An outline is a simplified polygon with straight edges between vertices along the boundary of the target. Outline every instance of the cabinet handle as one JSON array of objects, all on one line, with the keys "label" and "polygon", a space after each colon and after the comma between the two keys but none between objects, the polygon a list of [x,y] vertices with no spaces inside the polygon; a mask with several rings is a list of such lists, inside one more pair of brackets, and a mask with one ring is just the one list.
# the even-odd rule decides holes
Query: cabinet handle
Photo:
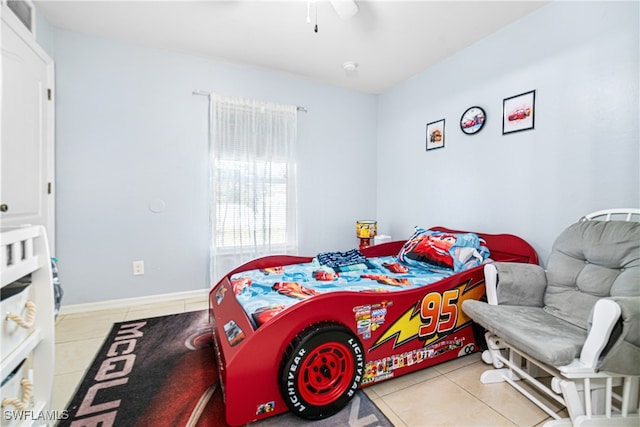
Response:
[{"label": "cabinet handle", "polygon": [[7,204],[0,204],[0,212],[7,212],[9,208]]},{"label": "cabinet handle", "polygon": [[25,329],[29,329],[33,326],[35,319],[36,311],[36,307],[35,303],[31,301],[27,301],[25,304],[25,308],[28,310],[26,320],[22,318],[22,317],[18,315],[13,313],[8,313],[5,319],[14,321],[19,326]]},{"label": "cabinet handle", "polygon": [[29,407],[29,403],[31,398],[33,388],[33,384],[27,379],[25,378],[21,380],[21,385],[23,389],[23,394],[21,399],[15,398],[7,398],[2,400],[1,405],[3,407],[11,405],[20,411],[24,411]]}]

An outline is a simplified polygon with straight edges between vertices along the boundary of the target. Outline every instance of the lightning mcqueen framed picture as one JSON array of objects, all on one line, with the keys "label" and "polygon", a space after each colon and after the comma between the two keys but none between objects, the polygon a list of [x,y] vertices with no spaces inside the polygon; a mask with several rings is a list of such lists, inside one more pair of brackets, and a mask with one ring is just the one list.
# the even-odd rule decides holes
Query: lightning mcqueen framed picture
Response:
[{"label": "lightning mcqueen framed picture", "polygon": [[[365,387],[479,351],[483,343],[483,330],[462,312],[461,305],[465,299],[481,299],[485,297],[483,264],[489,261],[538,263],[537,254],[528,243],[515,235],[470,233],[436,227],[428,229],[417,228],[411,239],[372,246],[360,251],[362,258],[349,265],[323,265],[315,257],[273,256],[256,259],[229,272],[210,291],[210,321],[212,325],[216,357],[224,396],[226,420],[230,425],[242,425],[288,411],[304,419],[315,420],[331,416],[347,405],[359,388]],[[428,270],[421,263],[431,266]]]},{"label": "lightning mcqueen framed picture", "polygon": [[503,134],[505,134],[535,129],[535,90],[507,98],[503,100]]}]

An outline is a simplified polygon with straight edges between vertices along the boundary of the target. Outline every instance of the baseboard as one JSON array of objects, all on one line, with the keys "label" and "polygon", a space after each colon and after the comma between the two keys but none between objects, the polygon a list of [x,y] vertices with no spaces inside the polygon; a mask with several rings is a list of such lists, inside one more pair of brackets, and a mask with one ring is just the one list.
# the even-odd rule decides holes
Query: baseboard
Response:
[{"label": "baseboard", "polygon": [[59,315],[82,313],[95,311],[137,306],[164,302],[168,302],[182,299],[193,298],[202,298],[208,295],[210,289],[201,289],[197,290],[138,297],[129,298],[87,303],[67,305],[62,305],[59,312]]}]

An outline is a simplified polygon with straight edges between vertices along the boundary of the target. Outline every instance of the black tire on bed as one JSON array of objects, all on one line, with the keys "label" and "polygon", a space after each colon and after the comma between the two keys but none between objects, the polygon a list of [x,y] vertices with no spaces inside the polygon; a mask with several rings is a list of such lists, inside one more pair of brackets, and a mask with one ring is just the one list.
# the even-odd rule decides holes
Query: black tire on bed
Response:
[{"label": "black tire on bed", "polygon": [[283,358],[280,371],[280,385],[282,396],[291,412],[305,420],[316,420],[325,418],[335,414],[345,407],[353,397],[359,387],[364,371],[365,363],[364,350],[358,338],[348,329],[340,325],[329,323],[320,323],[303,331],[293,340]]}]

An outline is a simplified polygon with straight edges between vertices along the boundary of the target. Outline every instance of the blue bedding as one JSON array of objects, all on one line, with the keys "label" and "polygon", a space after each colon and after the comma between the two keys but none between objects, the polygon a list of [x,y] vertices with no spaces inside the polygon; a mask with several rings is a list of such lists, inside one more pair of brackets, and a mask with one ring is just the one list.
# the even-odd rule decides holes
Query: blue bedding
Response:
[{"label": "blue bedding", "polygon": [[385,257],[368,258],[359,270],[337,272],[331,267],[320,264],[316,258],[310,263],[296,264],[273,268],[247,271],[235,274],[231,278],[231,283],[237,299],[245,311],[258,327],[286,308],[312,296],[336,291],[377,292],[389,292],[423,286],[437,281],[454,273],[452,272],[435,272],[408,266],[399,262],[395,255]]},{"label": "blue bedding", "polygon": [[391,292],[425,286],[464,270],[480,265],[489,257],[489,251],[484,240],[472,233],[452,234],[416,228],[414,233],[396,256],[366,258],[356,249],[345,252],[335,252],[321,253],[311,262],[236,273],[230,279],[236,298],[257,328],[287,308],[309,297],[325,293],[339,291],[372,292]]}]

